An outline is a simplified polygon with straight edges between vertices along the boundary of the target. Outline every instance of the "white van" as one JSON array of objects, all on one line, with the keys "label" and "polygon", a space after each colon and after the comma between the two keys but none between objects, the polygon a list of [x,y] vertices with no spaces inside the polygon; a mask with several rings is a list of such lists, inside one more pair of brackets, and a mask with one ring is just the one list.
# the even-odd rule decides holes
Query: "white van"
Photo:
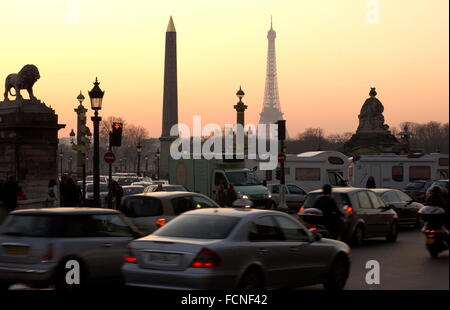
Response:
[{"label": "white van", "polygon": [[376,188],[385,188],[404,189],[409,182],[420,180],[431,180],[448,179],[449,171],[449,154],[444,154],[434,153],[432,154],[418,154],[402,155],[390,154],[368,155],[361,155],[356,158],[351,158],[352,162],[349,167],[349,176],[352,187],[366,187],[367,180],[370,176],[374,177]]},{"label": "white van", "polygon": [[[335,151],[317,151],[313,152],[306,152],[298,154],[287,154],[285,164],[285,182],[299,186],[307,192],[320,188],[325,184],[329,184],[336,187],[343,187],[347,186],[348,174],[348,169],[350,162],[347,156],[342,153]],[[276,170],[266,170],[268,171],[257,170],[258,177],[262,180],[266,180],[267,184],[280,183],[276,178]],[[246,166],[250,168],[258,167],[259,160],[246,160]]]}]

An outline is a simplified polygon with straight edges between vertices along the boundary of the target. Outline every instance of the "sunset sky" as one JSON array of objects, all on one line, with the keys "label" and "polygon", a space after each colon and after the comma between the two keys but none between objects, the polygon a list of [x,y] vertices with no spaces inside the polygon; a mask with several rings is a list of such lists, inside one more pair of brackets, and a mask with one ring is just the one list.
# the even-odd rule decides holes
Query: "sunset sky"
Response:
[{"label": "sunset sky", "polygon": [[[234,123],[236,118],[233,106],[237,101],[235,94],[241,84],[246,96],[242,99],[247,104],[246,123],[257,123],[261,112],[264,92],[268,32],[271,14],[277,35],[276,44],[280,100],[290,136],[294,136],[308,127],[322,127],[327,134],[355,131],[358,123],[357,115],[372,86],[377,88],[378,96],[384,106],[386,123],[393,127],[404,121],[426,122],[432,120],[448,123],[449,104],[448,72],[449,0],[213,0],[68,0],[0,0],[0,35],[1,41],[0,78],[4,79],[8,73],[18,72],[28,62],[38,66],[42,78],[35,84],[35,95],[56,110],[60,122],[67,125],[59,137],[67,136],[76,123],[76,97],[81,89],[85,97],[97,75],[105,94],[101,116],[121,116],[129,122],[146,127],[152,137],[160,137],[161,127],[165,30],[172,14],[177,32],[178,58],[178,89],[179,121],[191,125],[193,115],[201,115],[204,123]],[[373,3],[379,3],[379,23],[371,24],[369,18]],[[89,108],[89,99],[84,102]]]}]

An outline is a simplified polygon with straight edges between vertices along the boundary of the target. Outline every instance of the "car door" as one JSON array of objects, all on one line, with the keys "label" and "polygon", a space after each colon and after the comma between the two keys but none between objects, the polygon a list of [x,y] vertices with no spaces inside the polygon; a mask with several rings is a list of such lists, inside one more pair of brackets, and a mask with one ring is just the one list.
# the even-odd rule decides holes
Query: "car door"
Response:
[{"label": "car door", "polygon": [[292,208],[297,208],[301,206],[299,205],[302,205],[304,201],[306,196],[306,192],[304,190],[297,186],[292,184],[289,184],[285,187],[287,188],[286,201],[287,205]]},{"label": "car door", "polygon": [[368,195],[368,191],[362,190],[356,193],[356,195],[359,203],[357,211],[357,215],[365,222],[365,235],[369,237],[372,236],[378,235],[379,233],[377,225],[377,218],[376,218],[378,211],[373,208],[372,204]]},{"label": "car door", "polygon": [[395,191],[395,192],[399,198],[399,200],[403,203],[404,207],[403,206],[404,209],[403,222],[411,224],[416,224],[417,222],[417,214],[418,210],[424,205],[422,205],[414,201],[410,196],[405,193],[401,191]]},{"label": "car door", "polygon": [[270,191],[272,196],[272,200],[274,200],[277,205],[279,204],[279,200],[280,186],[277,184],[273,184],[269,185],[269,191]]},{"label": "car door", "polygon": [[286,251],[286,246],[283,239],[283,235],[278,225],[273,216],[265,215],[255,219],[250,226],[248,238],[253,256],[262,265],[265,275],[266,286],[270,288],[273,287],[277,288],[290,286],[287,280],[290,276],[289,272],[290,268],[288,267],[290,256],[284,255],[289,251]]},{"label": "car door", "polygon": [[375,212],[376,229],[377,235],[382,235],[384,236],[390,231],[393,218],[392,210],[386,208],[387,206],[383,200],[377,195],[371,191],[367,191],[367,195],[368,194]]},{"label": "car door", "polygon": [[123,259],[127,254],[127,246],[134,238],[133,230],[130,227],[119,214],[102,214],[100,215],[92,215],[92,219],[97,223],[98,230],[97,234],[102,242],[103,253],[102,254],[103,260],[102,273],[102,277],[109,278],[111,277],[116,278],[120,276],[120,269],[123,263]]},{"label": "car door", "polygon": [[283,233],[285,246],[279,254],[286,257],[290,275],[287,279],[290,287],[297,287],[302,285],[306,285],[319,282],[321,277],[327,271],[327,261],[331,254],[330,247],[326,247],[318,246],[313,243],[313,237],[307,232],[306,228],[297,221],[288,216],[282,215],[276,215],[275,219],[280,228]]},{"label": "car door", "polygon": [[386,204],[392,206],[394,210],[397,214],[400,222],[404,222],[402,221],[408,218],[408,212],[406,206],[407,202],[401,201],[401,200],[398,194],[397,196],[397,191],[391,190],[384,193],[383,193],[381,197]]}]

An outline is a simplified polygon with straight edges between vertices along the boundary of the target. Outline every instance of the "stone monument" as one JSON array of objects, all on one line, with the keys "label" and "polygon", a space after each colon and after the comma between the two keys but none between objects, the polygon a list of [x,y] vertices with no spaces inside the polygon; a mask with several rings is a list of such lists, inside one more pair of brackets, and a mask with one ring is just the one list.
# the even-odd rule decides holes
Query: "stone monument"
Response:
[{"label": "stone monument", "polygon": [[389,126],[385,122],[383,114],[384,108],[380,100],[376,98],[377,94],[375,88],[371,88],[369,95],[370,97],[364,102],[359,115],[359,125],[355,134],[352,135],[351,139],[344,144],[344,152],[350,155],[353,154],[395,153],[400,152],[402,147],[401,143],[396,138],[389,130]]},{"label": "stone monument", "polygon": [[[57,164],[58,130],[66,126],[58,123],[58,117],[53,109],[35,97],[33,93],[33,85],[40,77],[37,67],[33,65],[26,65],[16,74],[11,74],[7,76],[5,83],[4,101],[0,101],[0,179],[6,179],[13,175],[29,199],[42,199],[47,197],[47,188],[49,180],[57,178]],[[30,99],[24,99],[20,93],[20,89],[27,89]],[[12,101],[8,95],[15,97]],[[14,87],[15,93],[10,92]]]}]

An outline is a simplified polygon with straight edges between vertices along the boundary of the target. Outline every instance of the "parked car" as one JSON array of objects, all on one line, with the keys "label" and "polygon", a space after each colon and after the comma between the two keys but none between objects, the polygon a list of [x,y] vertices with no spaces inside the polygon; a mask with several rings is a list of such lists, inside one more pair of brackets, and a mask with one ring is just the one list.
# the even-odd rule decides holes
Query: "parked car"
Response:
[{"label": "parked car", "polygon": [[[360,246],[366,238],[380,237],[384,237],[391,242],[397,241],[399,221],[396,213],[391,206],[389,206],[374,192],[368,189],[360,188],[333,188],[332,196],[344,215],[342,219],[343,222],[341,236],[342,240],[350,244]],[[301,221],[310,228],[313,223],[308,222],[304,216],[307,209],[314,208],[316,200],[322,195],[322,190],[316,190],[309,193],[308,194],[304,204],[300,209],[298,215]]]},{"label": "parked car", "polygon": [[410,196],[415,200],[418,202],[424,202],[426,197],[426,195],[428,188],[432,185],[434,181],[430,180],[420,180],[408,183],[404,189],[404,192]]},{"label": "parked car", "polygon": [[152,181],[141,181],[137,182],[133,182],[131,185],[139,185],[144,187],[145,188],[154,184]]},{"label": "parked car", "polygon": [[213,208],[186,212],[152,234],[134,241],[130,245],[130,252],[124,259],[122,270],[126,286],[183,290],[188,289],[270,289],[296,287],[323,283],[327,289],[338,290],[344,287],[350,271],[349,247],[342,242],[329,239],[323,239],[311,233],[293,217],[281,212],[269,210],[224,208],[218,209]]},{"label": "parked car", "polygon": [[[101,183],[108,183],[108,177],[106,176],[99,176],[99,179]],[[90,175],[86,177],[86,182],[89,183],[93,182],[93,177],[94,176]]]},{"label": "parked car", "polygon": [[120,269],[123,257],[127,252],[126,247],[130,241],[141,236],[133,227],[127,224],[126,220],[118,211],[106,209],[90,208],[47,208],[43,209],[33,209],[12,211],[0,229],[0,288],[7,289],[11,284],[22,283],[37,287],[46,287],[50,285],[55,285],[57,289],[68,289],[65,279],[67,271],[66,264],[69,260],[76,260],[80,265],[80,285],[92,283],[102,280],[120,280]]},{"label": "parked car", "polygon": [[162,191],[172,192],[177,191],[182,191],[189,192],[189,190],[185,187],[181,185],[164,184],[158,183],[160,184],[154,184],[149,186],[145,188],[144,192],[147,193],[151,192],[155,192],[158,190],[158,186],[161,185]]},{"label": "parked car", "polygon": [[433,184],[429,187],[427,191],[427,195],[429,195],[430,190],[435,186],[439,187],[440,189],[448,195],[449,191],[449,181],[448,179],[446,180],[441,180],[433,182]]},{"label": "parked car", "polygon": [[127,196],[137,194],[143,193],[145,188],[143,187],[145,186],[137,185],[125,185],[127,186],[122,186],[123,192],[124,193],[123,196]]},{"label": "parked car", "polygon": [[154,192],[128,196],[123,198],[119,210],[132,221],[135,226],[142,232],[146,234],[151,233],[175,217],[187,211],[200,208],[216,208],[220,207],[217,203],[206,196],[199,193],[185,192],[178,191],[172,192],[163,191],[161,192]]},{"label": "parked car", "polygon": [[[100,188],[100,198],[101,206],[104,207],[107,205],[107,199],[109,190],[108,185],[107,183],[101,183],[99,184]],[[93,183],[90,183],[86,184],[86,195],[85,197],[87,205],[89,206],[93,205],[94,188],[94,184]]]},{"label": "parked car", "polygon": [[116,180],[118,184],[118,185],[123,186],[130,185],[135,182],[139,182],[141,181],[139,177],[135,176],[127,176],[123,177],[118,177]]},{"label": "parked car", "polygon": [[393,207],[398,216],[399,225],[421,227],[421,221],[417,211],[425,205],[414,201],[414,199],[405,193],[399,190],[393,189],[382,189],[378,188],[376,189],[372,189],[377,195],[383,199],[386,204]]},{"label": "parked car", "polygon": [[[285,195],[286,203],[290,209],[291,208],[298,210],[299,206],[301,206],[305,200],[306,196],[306,192],[300,187],[294,184],[286,184],[286,190]],[[280,201],[280,184],[268,184],[267,187],[271,195],[275,207],[279,205]]]}]

